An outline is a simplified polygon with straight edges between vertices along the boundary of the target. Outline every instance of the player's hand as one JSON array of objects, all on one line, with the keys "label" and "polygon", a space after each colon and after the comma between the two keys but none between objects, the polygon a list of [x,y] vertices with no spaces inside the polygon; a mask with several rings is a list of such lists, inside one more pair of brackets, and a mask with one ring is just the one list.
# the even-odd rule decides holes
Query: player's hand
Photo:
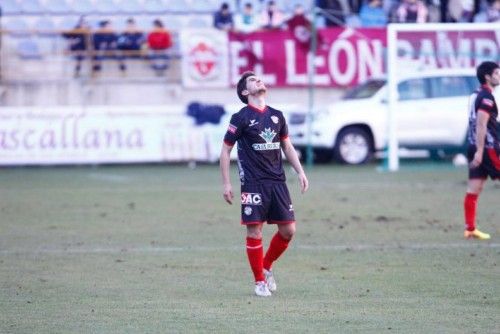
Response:
[{"label": "player's hand", "polygon": [[228,185],[224,185],[223,194],[224,199],[228,204],[232,204],[232,199],[233,201],[234,196],[231,184],[226,184]]},{"label": "player's hand", "polygon": [[305,174],[303,173],[299,174],[298,175],[301,191],[301,193],[305,193],[308,189],[309,187],[309,183],[307,178]]},{"label": "player's hand", "polygon": [[482,162],[482,160],[483,154],[480,152],[476,152],[473,159],[470,164],[471,167],[474,168],[478,167]]}]

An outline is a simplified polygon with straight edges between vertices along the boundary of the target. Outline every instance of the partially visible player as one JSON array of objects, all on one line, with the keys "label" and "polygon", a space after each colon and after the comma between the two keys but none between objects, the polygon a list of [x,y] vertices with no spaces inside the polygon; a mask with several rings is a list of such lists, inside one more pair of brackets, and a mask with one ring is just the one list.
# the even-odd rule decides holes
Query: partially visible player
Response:
[{"label": "partially visible player", "polygon": [[469,163],[469,173],[468,177],[467,190],[464,201],[465,226],[464,237],[485,240],[490,239],[490,235],[482,232],[477,229],[475,224],[476,216],[476,210],[478,197],[482,190],[485,182],[489,176],[492,179],[500,179],[500,142],[498,136],[498,127],[497,123],[498,107],[492,93],[495,87],[500,85],[500,68],[498,64],[494,62],[487,61],[480,64],[477,68],[477,77],[481,85],[479,89],[471,95],[469,115],[468,149],[467,156]]},{"label": "partially visible player", "polygon": [[[220,157],[220,164],[223,186],[223,198],[231,205],[234,196],[230,179],[230,154],[235,143],[238,143],[238,163],[241,186],[241,224],[246,226],[247,232],[246,245],[247,255],[255,280],[255,295],[260,296],[269,296],[277,288],[272,269],[273,264],[287,248],[296,230],[294,212],[287,185],[282,160],[281,150],[297,173],[302,193],[308,189],[308,180],[288,136],[288,127],[282,112],[266,105],[265,98],[267,90],[265,84],[252,72],[244,72],[237,85],[237,93],[241,101],[247,105],[238,112],[232,115],[228,129],[225,135]],[[264,222],[277,225],[278,230],[271,241],[268,249],[264,257],[262,241],[262,227]]]}]

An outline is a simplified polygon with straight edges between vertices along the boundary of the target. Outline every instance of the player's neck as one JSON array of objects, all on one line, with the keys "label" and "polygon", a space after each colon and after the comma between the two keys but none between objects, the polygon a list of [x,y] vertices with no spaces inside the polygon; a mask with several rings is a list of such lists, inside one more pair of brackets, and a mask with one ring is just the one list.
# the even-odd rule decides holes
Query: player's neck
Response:
[{"label": "player's neck", "polygon": [[264,98],[263,94],[259,96],[249,96],[249,102],[248,104],[260,110],[263,110],[266,106],[265,98]]}]

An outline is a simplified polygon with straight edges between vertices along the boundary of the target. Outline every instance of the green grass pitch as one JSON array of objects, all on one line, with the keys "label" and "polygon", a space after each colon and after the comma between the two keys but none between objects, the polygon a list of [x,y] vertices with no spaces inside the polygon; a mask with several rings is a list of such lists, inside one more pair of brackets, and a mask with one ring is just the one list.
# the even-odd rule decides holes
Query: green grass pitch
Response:
[{"label": "green grass pitch", "polygon": [[[492,234],[492,241],[463,240],[462,202],[465,189],[466,169],[427,165],[416,168],[405,166],[397,173],[380,173],[374,165],[358,168],[335,166],[317,166],[308,172],[311,188],[305,195],[300,195],[296,178],[286,167],[299,230],[288,251],[274,266],[279,291],[269,298],[253,297],[253,278],[246,259],[244,228],[239,225],[239,204],[227,205],[223,200],[218,167],[212,164],[190,169],[183,166],[156,166],[45,168],[0,168],[0,333],[408,333],[500,333],[500,216],[498,212],[499,185],[489,181],[479,201],[478,224],[481,229]],[[265,226],[264,243],[266,247],[275,227]],[[232,165],[233,186],[239,196],[236,167]]]}]

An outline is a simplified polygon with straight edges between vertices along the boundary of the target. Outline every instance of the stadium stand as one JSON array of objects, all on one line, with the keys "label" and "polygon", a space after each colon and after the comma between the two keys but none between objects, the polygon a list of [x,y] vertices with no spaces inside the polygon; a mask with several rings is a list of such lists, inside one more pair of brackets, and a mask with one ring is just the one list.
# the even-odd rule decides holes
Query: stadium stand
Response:
[{"label": "stadium stand", "polygon": [[39,0],[24,0],[20,2],[23,14],[40,14],[44,13],[48,11],[47,8],[43,6]]},{"label": "stadium stand", "polygon": [[50,14],[59,15],[64,15],[71,14],[72,12],[72,8],[71,8],[66,0],[47,0],[45,6],[47,10]]},{"label": "stadium stand", "polygon": [[15,15],[22,14],[22,9],[19,3],[15,0],[3,0],[1,4],[2,11],[3,15]]}]

